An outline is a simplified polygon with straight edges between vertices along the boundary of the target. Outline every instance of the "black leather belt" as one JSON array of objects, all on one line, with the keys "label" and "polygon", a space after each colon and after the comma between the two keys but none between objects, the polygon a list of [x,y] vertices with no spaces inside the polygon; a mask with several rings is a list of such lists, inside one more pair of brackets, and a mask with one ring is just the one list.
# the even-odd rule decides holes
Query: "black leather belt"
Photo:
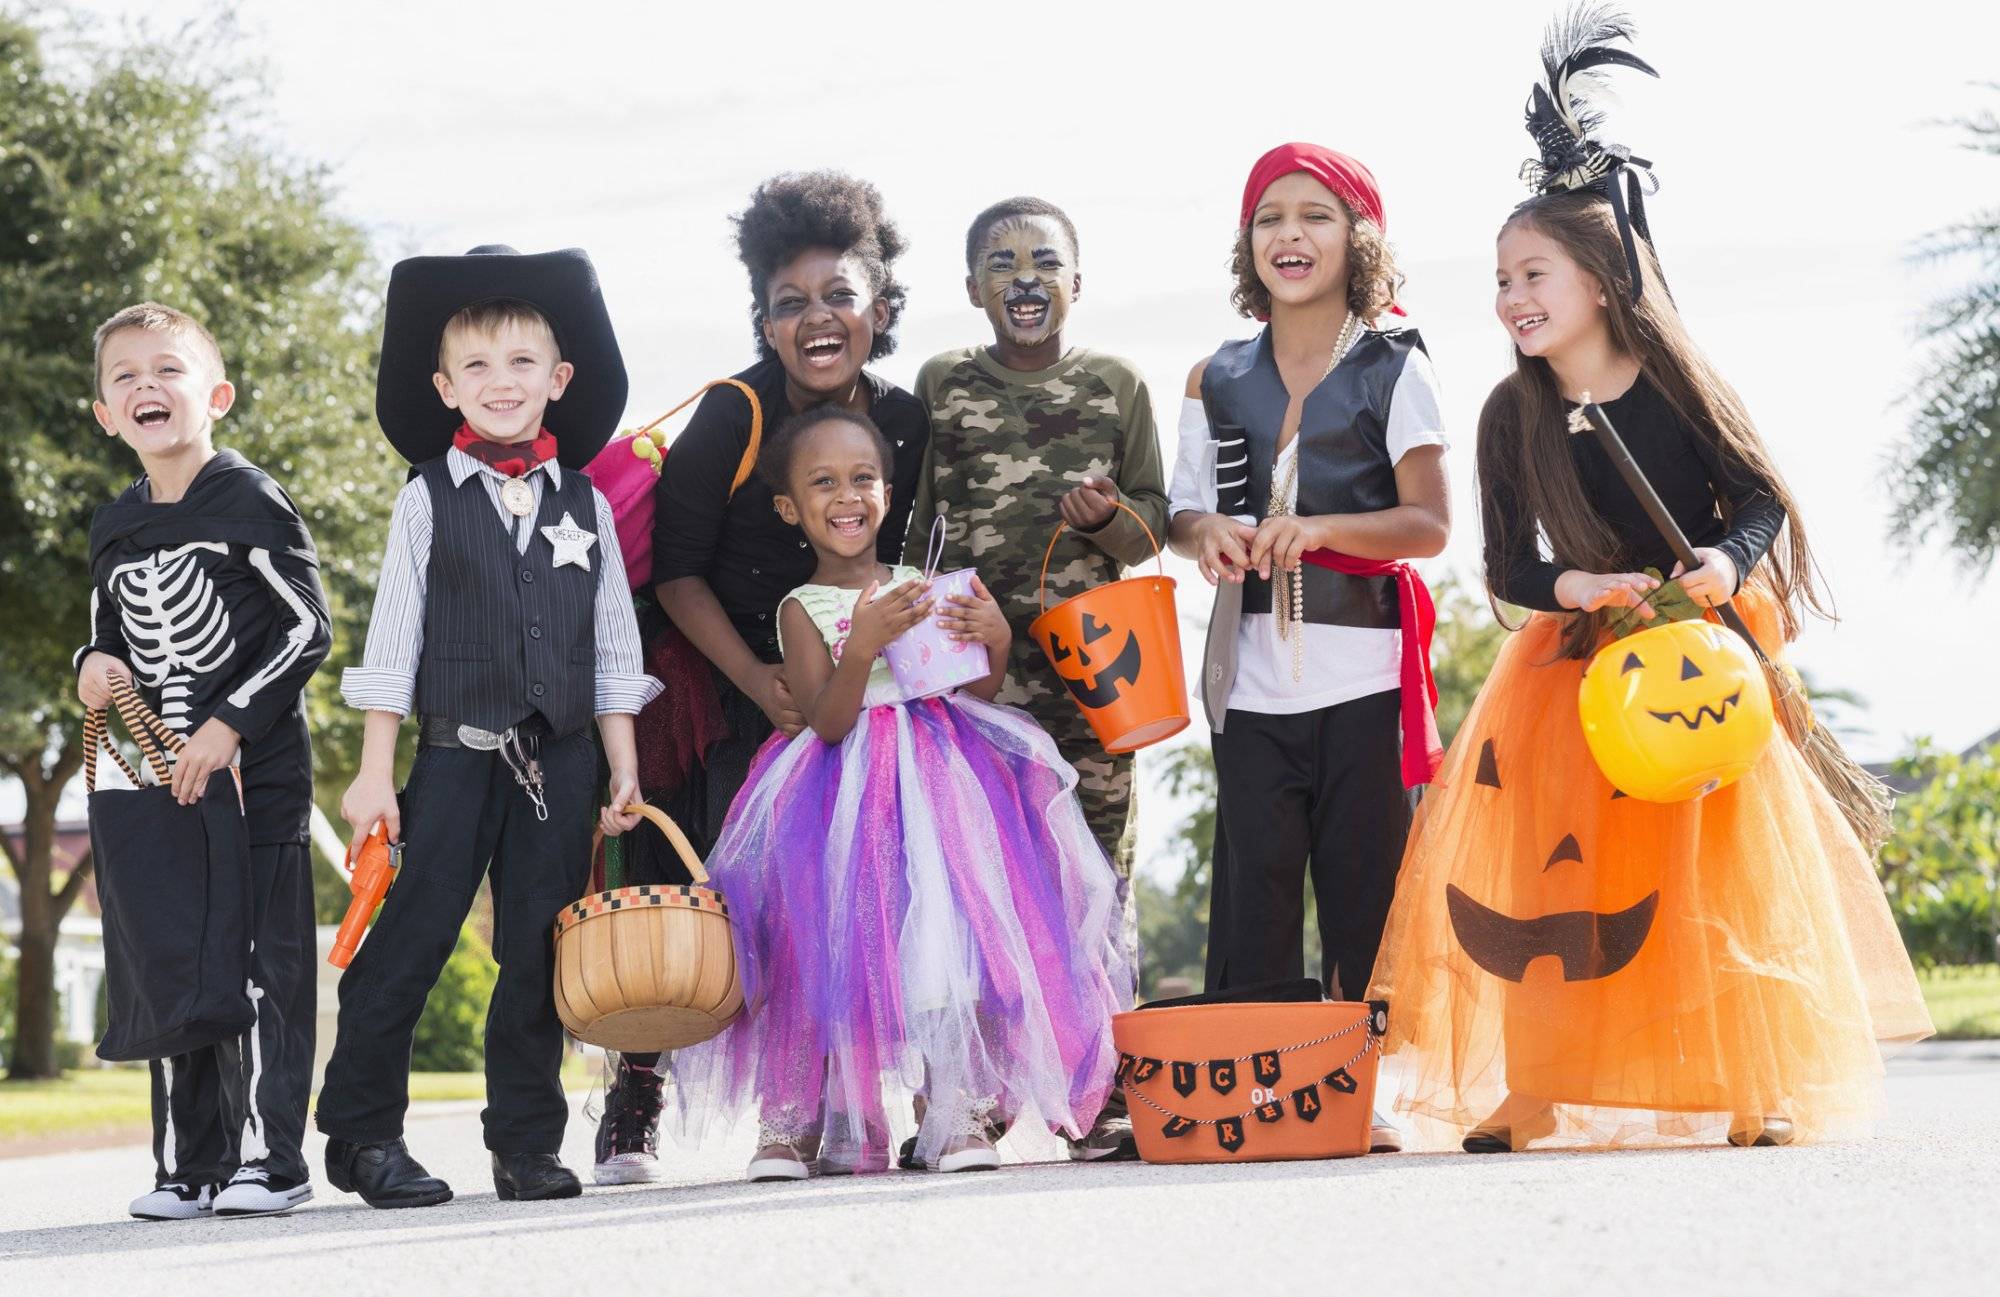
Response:
[{"label": "black leather belt", "polygon": [[[503,734],[460,724],[446,717],[425,715],[419,718],[419,743],[424,746],[451,748],[471,748],[488,751],[497,750]],[[517,736],[523,739],[549,736],[553,728],[541,713],[533,713],[514,727]]]}]

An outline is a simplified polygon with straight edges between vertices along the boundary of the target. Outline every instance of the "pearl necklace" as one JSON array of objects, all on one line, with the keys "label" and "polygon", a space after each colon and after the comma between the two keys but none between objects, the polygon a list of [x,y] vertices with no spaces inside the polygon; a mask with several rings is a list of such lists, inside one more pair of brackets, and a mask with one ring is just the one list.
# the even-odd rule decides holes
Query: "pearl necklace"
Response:
[{"label": "pearl necklace", "polygon": [[[1272,607],[1279,639],[1290,643],[1292,677],[1295,683],[1303,680],[1304,585],[1301,571],[1274,569],[1272,576]],[[1297,484],[1300,452],[1295,443],[1281,478],[1274,474],[1266,518],[1289,516],[1295,512],[1294,492]],[[1332,349],[1328,363],[1320,378],[1323,383],[1358,341],[1363,330],[1358,314],[1350,311]]]}]

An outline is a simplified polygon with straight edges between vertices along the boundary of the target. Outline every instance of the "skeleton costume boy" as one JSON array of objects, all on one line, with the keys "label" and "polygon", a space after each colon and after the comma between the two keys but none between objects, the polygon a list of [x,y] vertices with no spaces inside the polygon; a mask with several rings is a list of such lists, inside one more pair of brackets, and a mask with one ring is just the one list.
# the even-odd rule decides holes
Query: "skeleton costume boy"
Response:
[{"label": "skeleton costume boy", "polygon": [[246,1186],[229,1199],[279,1211],[311,1195],[301,1149],[314,1053],[315,953],[311,868],[307,840],[312,791],[311,750],[302,703],[302,690],[330,648],[329,621],[312,541],[292,501],[276,482],[231,450],[209,458],[178,502],[154,503],[146,476],[94,515],[91,532],[93,639],[75,658],[102,651],[128,664],[144,700],[176,731],[187,737],[214,716],[241,735],[240,766],[255,893],[249,996],[256,1010],[256,1027],[239,1039],[151,1064],[156,1191],[149,1215],[197,1214],[224,1183]]},{"label": "skeleton costume boy", "polygon": [[[402,1149],[412,1039],[428,993],[450,953],[482,879],[491,875],[499,975],[487,1020],[485,1138],[503,1197],[568,1196],[577,1182],[555,1162],[569,1109],[558,1076],[564,1041],[553,1001],[553,918],[585,889],[599,782],[594,716],[637,713],[660,689],[646,673],[609,505],[580,469],[604,446],[625,404],[627,377],[592,265],[579,249],[528,256],[489,246],[460,257],[414,257],[395,266],[388,290],[376,413],[391,444],[416,466],[396,501],[362,665],[344,673],[343,694],[350,706],[419,717],[419,750],[400,795],[404,861],[372,931],[341,981],[338,1033],[315,1118],[329,1138],[328,1179],[379,1207],[431,1206],[452,1196]],[[444,327],[461,309],[497,300],[525,303],[544,318],[575,375],[532,442],[503,446],[476,436],[431,388]]]}]

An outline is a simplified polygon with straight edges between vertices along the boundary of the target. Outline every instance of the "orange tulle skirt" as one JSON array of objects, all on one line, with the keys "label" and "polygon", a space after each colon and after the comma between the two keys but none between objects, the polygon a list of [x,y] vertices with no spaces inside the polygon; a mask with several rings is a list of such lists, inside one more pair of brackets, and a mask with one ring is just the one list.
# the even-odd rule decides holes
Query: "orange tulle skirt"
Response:
[{"label": "orange tulle skirt", "polygon": [[[1801,1140],[1864,1133],[1878,1105],[1884,1043],[1921,1039],[1933,1029],[1870,858],[1781,726],[1758,764],[1736,783],[1691,801],[1663,805],[1617,796],[1589,755],[1577,714],[1583,662],[1557,657],[1562,622],[1540,613],[1508,640],[1418,813],[1369,996],[1392,1002],[1384,1082],[1426,1146],[1452,1147],[1508,1098],[1555,1104],[1556,1129],[1540,1143],[1619,1146],[1719,1139],[1743,1118],[1786,1117]],[[1779,642],[1771,605],[1752,590],[1735,601],[1763,644]]]}]

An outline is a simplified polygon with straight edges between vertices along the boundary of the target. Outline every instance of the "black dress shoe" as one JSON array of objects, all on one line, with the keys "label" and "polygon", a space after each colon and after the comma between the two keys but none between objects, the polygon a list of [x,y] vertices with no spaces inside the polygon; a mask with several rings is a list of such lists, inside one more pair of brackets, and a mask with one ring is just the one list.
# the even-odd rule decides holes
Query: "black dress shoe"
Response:
[{"label": "black dress shoe", "polygon": [[578,1197],[582,1191],[580,1180],[552,1154],[493,1152],[492,1157],[493,1177],[498,1198],[503,1201],[532,1201]]},{"label": "black dress shoe", "polygon": [[453,1192],[445,1182],[431,1175],[409,1154],[402,1139],[377,1143],[357,1144],[337,1139],[328,1139],[325,1162],[328,1181],[338,1190],[357,1193],[372,1207],[384,1209],[435,1206],[451,1200]]}]

